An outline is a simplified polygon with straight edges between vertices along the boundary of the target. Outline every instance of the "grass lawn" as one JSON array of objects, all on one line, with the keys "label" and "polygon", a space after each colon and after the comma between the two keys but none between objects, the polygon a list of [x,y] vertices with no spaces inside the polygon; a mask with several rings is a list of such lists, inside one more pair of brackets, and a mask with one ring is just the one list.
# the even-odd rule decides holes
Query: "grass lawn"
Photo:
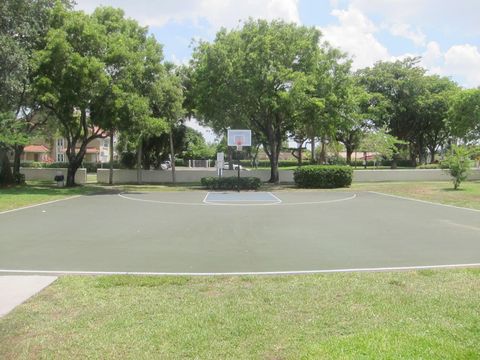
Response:
[{"label": "grass lawn", "polygon": [[92,194],[93,193],[103,191],[103,189],[99,187],[89,185],[70,188],[59,188],[53,185],[49,182],[29,182],[25,185],[8,187],[4,188],[0,188],[0,211],[4,211],[21,207],[45,202],[65,198],[76,195]]},{"label": "grass lawn", "polygon": [[480,209],[480,181],[468,181],[461,184],[460,189],[454,190],[451,182],[421,182],[363,183],[354,183],[351,187],[352,190],[368,191],[376,191],[430,201],[439,203],[471,208]]},{"label": "grass lawn", "polygon": [[2,359],[72,358],[133,359],[163,358],[236,359],[420,359],[474,359],[480,354],[480,269],[362,273],[292,276],[228,277],[146,277],[122,276],[92,277],[62,277],[51,286],[0,320],[0,352]]}]

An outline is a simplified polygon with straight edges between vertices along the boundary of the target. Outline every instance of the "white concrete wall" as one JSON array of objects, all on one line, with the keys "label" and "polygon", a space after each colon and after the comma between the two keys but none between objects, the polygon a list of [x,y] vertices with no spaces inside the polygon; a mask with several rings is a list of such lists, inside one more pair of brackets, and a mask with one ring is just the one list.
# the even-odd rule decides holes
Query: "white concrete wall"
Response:
[{"label": "white concrete wall", "polygon": [[[185,183],[200,182],[201,178],[206,177],[217,176],[216,170],[214,168],[211,170],[187,170],[181,169],[176,171],[176,181],[179,183]],[[168,183],[172,182],[172,174],[170,170],[142,170],[142,182],[147,183]],[[121,169],[122,170],[114,170],[113,181],[115,183],[137,183],[137,171]],[[256,170],[254,171],[241,171],[241,176],[257,177],[264,181],[268,181],[270,177],[270,171],[266,170]],[[97,181],[100,183],[108,183],[109,175],[109,169],[97,169]],[[280,181],[293,183],[293,171],[289,170],[287,171],[280,171]],[[223,176],[227,177],[232,176],[237,176],[237,171],[233,170],[224,170]]]},{"label": "white concrete wall", "polygon": [[[450,177],[445,170],[438,169],[399,169],[395,170],[354,170],[353,182],[371,182],[394,181],[449,181]],[[200,182],[201,177],[216,176],[216,170],[183,170],[176,170],[176,180],[180,183]],[[168,183],[172,182],[172,175],[170,170],[142,170],[142,182],[147,183]],[[137,170],[123,170],[114,170],[113,183],[137,183]],[[268,181],[270,177],[270,170],[253,170],[251,171],[241,171],[241,176],[248,176],[257,177],[264,181]],[[281,183],[293,183],[293,170],[281,170],[279,173]],[[109,173],[109,169],[97,169],[97,181],[100,183],[108,183]],[[471,171],[469,180],[480,180],[480,169],[475,169]],[[237,171],[231,170],[224,170],[224,177],[237,176]]]},{"label": "white concrete wall", "polygon": [[[353,182],[372,182],[395,181],[450,181],[451,179],[450,175],[444,169],[399,169],[393,170],[384,169],[380,170],[354,170]],[[472,169],[468,180],[480,180],[480,169]]]},{"label": "white concrete wall", "polygon": [[[30,180],[54,181],[54,177],[58,172],[62,173],[65,177],[65,182],[66,180],[67,172],[67,168],[21,168],[20,172],[25,175],[25,180],[29,181]],[[85,184],[87,180],[87,173],[86,169],[78,169],[75,176],[75,182],[78,184]]]}]

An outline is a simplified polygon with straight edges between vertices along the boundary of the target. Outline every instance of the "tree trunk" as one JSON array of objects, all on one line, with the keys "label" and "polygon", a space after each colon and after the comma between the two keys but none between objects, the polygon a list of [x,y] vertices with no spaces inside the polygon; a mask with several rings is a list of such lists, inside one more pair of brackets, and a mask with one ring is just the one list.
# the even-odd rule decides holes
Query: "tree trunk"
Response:
[{"label": "tree trunk", "polygon": [[175,162],[174,146],[173,141],[173,133],[171,129],[169,136],[170,138],[170,148],[171,158],[172,176],[172,180],[173,184],[176,184]]},{"label": "tree trunk", "polygon": [[19,176],[20,172],[21,156],[23,153],[24,149],[24,145],[22,145],[16,144],[14,147],[14,154],[13,173],[14,177]]},{"label": "tree trunk", "polygon": [[10,162],[8,158],[6,149],[0,148],[0,185],[10,185],[14,183],[14,179],[12,174]]},{"label": "tree trunk", "polygon": [[270,161],[271,175],[269,181],[271,183],[275,183],[275,184],[279,182],[279,177],[278,162],[281,146],[281,138],[280,134],[276,133],[274,129],[272,129],[270,135],[269,133],[269,138],[268,149],[265,149]]},{"label": "tree trunk", "polygon": [[142,183],[142,143],[142,139],[140,136],[139,141],[139,142],[137,150],[137,183],[140,184]]},{"label": "tree trunk", "polygon": [[227,158],[229,166],[228,170],[232,170],[234,169],[233,165],[232,148],[228,146],[227,147]]},{"label": "tree trunk", "polygon": [[70,161],[68,167],[67,173],[67,177],[66,186],[68,187],[72,187],[76,185],[75,182],[75,178],[76,172],[80,165],[80,162],[76,161]]},{"label": "tree trunk", "polygon": [[416,158],[417,154],[415,146],[412,146],[412,144],[410,144],[410,155],[411,165],[412,167],[416,167],[417,163]]},{"label": "tree trunk", "polygon": [[429,147],[430,155],[430,163],[434,163],[435,161],[435,153],[436,147]]},{"label": "tree trunk", "polygon": [[109,184],[112,185],[113,185],[113,168],[114,168],[113,164],[114,160],[113,158],[114,152],[114,148],[113,150],[114,143],[113,139],[114,129],[111,129],[110,134],[110,143],[109,154],[110,158],[109,175]]},{"label": "tree trunk", "polygon": [[326,162],[326,151],[325,140],[323,137],[321,140],[321,149],[319,159],[318,159],[320,164],[325,164]]},{"label": "tree trunk", "polygon": [[269,181],[271,183],[275,183],[276,185],[279,181],[278,159],[279,154],[274,150],[272,150],[272,152],[269,157],[271,168],[271,175]]},{"label": "tree trunk", "polygon": [[311,162],[312,164],[316,164],[315,147],[315,137],[312,137],[311,140]]},{"label": "tree trunk", "polygon": [[346,152],[346,161],[348,165],[351,165],[351,159],[353,151],[353,147],[350,145],[345,144]]}]

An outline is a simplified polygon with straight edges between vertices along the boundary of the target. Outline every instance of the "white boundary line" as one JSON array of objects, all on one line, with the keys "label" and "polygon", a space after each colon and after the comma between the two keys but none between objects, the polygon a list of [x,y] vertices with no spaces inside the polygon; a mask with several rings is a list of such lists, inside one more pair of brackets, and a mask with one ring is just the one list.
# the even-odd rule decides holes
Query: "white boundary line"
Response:
[{"label": "white boundary line", "polygon": [[273,198],[278,199],[276,200],[280,203],[282,203],[282,200],[271,192],[268,192],[268,194],[270,194]]},{"label": "white boundary line", "polygon": [[399,199],[408,200],[423,203],[431,205],[435,205],[440,206],[457,209],[466,210],[476,212],[480,212],[480,210],[471,208],[462,207],[451,205],[438,203],[429,201],[412,198],[396,195],[379,192],[373,191],[367,191],[370,193],[391,197]]},{"label": "white boundary line", "polygon": [[50,204],[63,201],[69,200],[83,196],[81,195],[75,195],[70,197],[59,199],[46,202],[32,205],[18,208],[4,211],[0,212],[0,215],[4,214],[32,208],[36,207]]},{"label": "white boundary line", "polygon": [[[126,196],[123,192],[117,195],[128,200],[143,202],[164,204],[171,205],[176,205],[209,206],[288,206],[309,205],[313,205],[333,203],[346,201],[355,199],[358,194],[354,194],[346,198],[313,202],[308,202],[286,203],[284,202],[276,196],[270,193],[274,197],[280,201],[273,201],[265,200],[265,203],[254,203],[250,204],[236,203],[226,203],[226,201],[230,201],[235,202],[235,200],[222,200],[206,201],[207,197],[210,192],[208,192],[201,203],[170,202],[166,201],[153,200],[147,199],[139,199]],[[263,201],[261,200],[242,200],[245,201]]]},{"label": "white boundary line", "polygon": [[145,202],[152,203],[157,203],[171,205],[186,205],[199,206],[203,206],[206,204],[200,203],[194,203],[174,202],[163,201],[144,199],[140,199],[129,197],[124,195],[124,193],[121,193],[117,195],[120,196],[122,198],[133,201]]},{"label": "white boundary line", "polygon": [[353,194],[352,196],[345,198],[331,200],[327,200],[314,202],[308,202],[288,203],[283,203],[281,204],[285,206],[300,205],[309,205],[324,204],[340,202],[352,200],[356,198],[357,196],[357,194]]},{"label": "white boundary line", "polygon": [[335,269],[313,270],[285,271],[234,272],[138,272],[134,271],[130,272],[102,271],[78,271],[46,270],[16,270],[0,269],[0,273],[22,273],[53,274],[76,275],[143,275],[166,276],[231,276],[254,275],[290,275],[313,274],[336,273],[369,272],[400,271],[418,270],[439,269],[465,268],[480,267],[480,263],[472,263],[468,264],[454,264],[432,265],[405,266],[393,267],[356,268]]}]

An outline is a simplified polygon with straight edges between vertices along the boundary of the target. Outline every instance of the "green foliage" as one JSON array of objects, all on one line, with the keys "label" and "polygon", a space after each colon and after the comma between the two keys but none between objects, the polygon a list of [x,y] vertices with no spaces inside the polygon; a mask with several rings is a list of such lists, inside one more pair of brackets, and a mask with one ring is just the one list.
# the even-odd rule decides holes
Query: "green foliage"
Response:
[{"label": "green foliage", "polygon": [[445,161],[442,164],[448,167],[448,171],[451,176],[454,185],[454,189],[458,189],[461,183],[467,179],[468,173],[472,165],[472,162],[470,158],[472,152],[466,147],[453,146],[450,152],[447,156]]},{"label": "green foliage", "polygon": [[376,161],[379,161],[383,158],[390,160],[392,159],[394,155],[398,153],[398,149],[397,145],[401,144],[405,144],[405,142],[398,139],[395,136],[388,134],[386,128],[382,127],[376,131],[365,134],[359,146],[359,150],[364,151],[372,152],[376,153]]},{"label": "green foliage", "polygon": [[353,174],[352,168],[348,166],[337,166],[310,165],[297,168],[294,172],[294,180],[296,185],[303,188],[332,188],[347,187],[351,185]]},{"label": "green foliage", "polygon": [[451,109],[451,114],[449,118],[449,125],[451,128],[454,135],[463,138],[476,141],[480,136],[480,89],[466,89],[458,93],[454,99]]},{"label": "green foliage", "polygon": [[193,56],[194,73],[193,78],[193,89],[198,116],[218,133],[224,133],[227,128],[250,128],[269,156],[272,168],[271,182],[278,182],[277,162],[281,146],[287,135],[294,127],[295,121],[293,115],[296,100],[309,86],[307,78],[318,63],[319,44],[320,32],[315,29],[286,23],[282,21],[249,20],[244,23],[242,28],[229,31],[224,29],[218,32],[215,41],[211,43],[202,42],[195,50]]},{"label": "green foliage", "polygon": [[257,190],[261,185],[261,180],[256,177],[240,177],[240,181],[237,177],[224,177],[220,178],[216,177],[206,177],[201,179],[201,184],[206,188],[212,190],[236,190],[238,185],[242,190]]},{"label": "green foliage", "polygon": [[136,157],[137,157],[135,153],[131,152],[122,152],[120,156],[120,163],[128,169],[132,169],[135,167],[137,159]]},{"label": "green foliage", "polygon": [[67,186],[73,185],[75,172],[82,162],[89,142],[105,135],[102,130],[128,130],[133,133],[160,133],[168,130],[168,126],[164,119],[158,117],[151,107],[152,94],[157,95],[155,84],[165,76],[164,68],[161,62],[163,57],[161,47],[154,38],[148,36],[148,30],[133,20],[125,18],[122,10],[110,8],[98,8],[90,15],[77,11],[68,11],[58,3],[53,12],[52,28],[45,37],[45,46],[34,54],[36,69],[34,81],[35,87],[43,106],[55,113],[63,136],[67,139],[66,155],[70,164],[67,179]]},{"label": "green foliage", "polygon": [[416,167],[418,169],[440,169],[441,167],[442,166],[438,163],[432,163],[428,164],[423,164]]}]

